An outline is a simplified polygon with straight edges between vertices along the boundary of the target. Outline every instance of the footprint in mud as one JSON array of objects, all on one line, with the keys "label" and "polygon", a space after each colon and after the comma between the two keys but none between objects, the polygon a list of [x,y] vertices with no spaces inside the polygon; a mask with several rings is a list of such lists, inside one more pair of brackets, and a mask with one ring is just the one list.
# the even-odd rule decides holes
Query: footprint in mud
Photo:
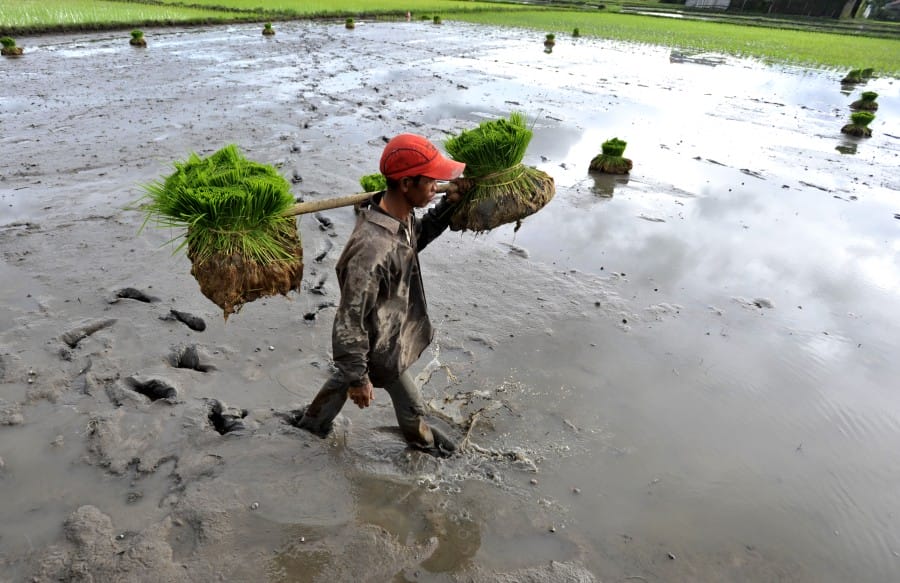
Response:
[{"label": "footprint in mud", "polygon": [[332,249],[334,244],[328,239],[324,239],[324,246],[325,246],[324,250],[315,256],[314,261],[317,263],[321,263]]},{"label": "footprint in mud", "polygon": [[243,420],[248,416],[249,412],[245,409],[241,409],[234,407],[230,407],[221,401],[217,400],[210,400],[210,411],[208,415],[208,419],[215,430],[222,435],[243,430],[246,428]]},{"label": "footprint in mud", "polygon": [[169,357],[169,361],[172,366],[176,368],[184,368],[206,373],[217,369],[212,365],[200,363],[200,356],[195,344],[181,347],[175,349]]},{"label": "footprint in mud", "polygon": [[170,403],[174,403],[177,399],[178,391],[169,381],[162,379],[133,376],[126,379],[126,383],[132,390],[145,396],[153,402],[159,400],[163,400]]},{"label": "footprint in mud", "polygon": [[126,287],[115,292],[114,297],[108,301],[111,303],[116,303],[121,299],[131,299],[146,303],[151,303],[159,301],[159,299],[133,287]]},{"label": "footprint in mud", "polygon": [[174,309],[171,309],[169,313],[163,316],[160,316],[159,319],[165,321],[178,321],[183,323],[191,329],[200,332],[204,331],[206,327],[205,321],[201,318],[186,312],[182,312]]},{"label": "footprint in mud", "polygon": [[314,216],[319,225],[320,230],[325,231],[333,228],[333,221],[324,215],[320,213],[315,213]]},{"label": "footprint in mud", "polygon": [[312,321],[316,319],[318,313],[324,309],[335,306],[334,302],[326,302],[318,305],[315,312],[309,312],[303,315],[305,321]]}]

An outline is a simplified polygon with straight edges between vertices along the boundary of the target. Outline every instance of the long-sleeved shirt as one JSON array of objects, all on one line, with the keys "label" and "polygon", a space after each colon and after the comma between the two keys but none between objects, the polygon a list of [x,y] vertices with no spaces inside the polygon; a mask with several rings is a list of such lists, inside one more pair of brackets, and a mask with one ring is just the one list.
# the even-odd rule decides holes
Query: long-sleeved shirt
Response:
[{"label": "long-sleeved shirt", "polygon": [[447,228],[453,205],[443,199],[418,220],[411,213],[409,223],[405,224],[382,210],[378,205],[383,193],[379,193],[363,206],[354,229],[336,266],[341,298],[334,320],[332,340],[334,362],[343,381],[349,386],[358,386],[369,380],[373,385],[382,387],[395,379],[415,362],[432,340],[433,330],[428,315],[418,253]]}]

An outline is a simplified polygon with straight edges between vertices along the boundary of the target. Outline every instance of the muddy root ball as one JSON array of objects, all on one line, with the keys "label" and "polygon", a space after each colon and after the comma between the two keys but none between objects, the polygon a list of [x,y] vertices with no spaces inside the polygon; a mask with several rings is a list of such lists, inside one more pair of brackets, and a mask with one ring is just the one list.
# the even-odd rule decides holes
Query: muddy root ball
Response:
[{"label": "muddy root ball", "polygon": [[599,154],[593,158],[589,166],[589,170],[609,174],[628,174],[633,166],[632,160],[619,156],[612,156],[604,154]]},{"label": "muddy root ball", "polygon": [[303,254],[301,242],[296,230],[285,228],[282,233],[284,240],[284,249],[289,250],[292,256],[290,260],[275,261],[263,264],[239,253],[225,254],[215,253],[199,262],[193,249],[189,249],[188,256],[192,263],[191,273],[198,283],[203,294],[222,309],[226,320],[231,314],[239,312],[244,304],[263,297],[278,295],[286,295],[291,291],[300,289],[303,271]]},{"label": "muddy root ball", "polygon": [[842,133],[856,137],[872,137],[872,130],[866,126],[857,125],[852,123],[846,125],[841,128]]},{"label": "muddy root ball", "polygon": [[544,207],[555,196],[555,183],[551,176],[535,168],[520,165],[509,171],[517,176],[498,174],[491,178],[475,179],[476,185],[471,193],[456,208],[449,224],[452,231],[466,230],[478,232],[487,231],[508,223],[516,223]]}]

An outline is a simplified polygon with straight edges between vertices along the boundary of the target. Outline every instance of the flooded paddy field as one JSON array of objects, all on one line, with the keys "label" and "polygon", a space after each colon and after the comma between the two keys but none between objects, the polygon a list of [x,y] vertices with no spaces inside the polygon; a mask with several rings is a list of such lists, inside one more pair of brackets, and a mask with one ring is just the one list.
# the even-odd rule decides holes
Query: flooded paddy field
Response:
[{"label": "flooded paddy field", "polygon": [[[127,34],[56,35],[17,39],[26,56],[0,62],[0,122],[6,148],[0,179],[0,561],[0,580],[73,580],[87,572],[102,580],[410,581],[890,581],[900,569],[900,404],[897,355],[900,341],[900,92],[893,78],[841,87],[842,72],[815,71],[594,39],[561,39],[548,55],[537,33],[453,23],[359,23],[353,32],[336,23],[280,23],[270,40],[255,25],[145,31],[147,49],[129,47]],[[346,207],[299,219],[306,260],[303,292],[252,303],[228,320],[200,294],[186,258],[164,245],[175,233],[150,228],[138,234],[143,216],[128,208],[146,183],[171,172],[171,162],[235,142],[252,159],[277,165],[306,201],[355,192],[361,175],[375,172],[385,138],[409,130],[439,140],[516,109],[528,115],[536,133],[525,160],[556,178],[557,196],[536,215],[485,234],[447,233],[421,255],[435,341],[414,369],[437,420],[467,444],[465,452],[442,461],[406,449],[396,430],[388,396],[380,391],[371,410],[345,409],[334,435],[323,441],[291,425],[329,374],[331,321],[338,296],[333,267],[355,219]],[[623,138],[635,167],[628,176],[594,175],[587,168],[603,140]],[[871,139],[849,138],[839,133],[862,89],[880,94]],[[204,330],[189,327],[175,312],[203,319]]]}]

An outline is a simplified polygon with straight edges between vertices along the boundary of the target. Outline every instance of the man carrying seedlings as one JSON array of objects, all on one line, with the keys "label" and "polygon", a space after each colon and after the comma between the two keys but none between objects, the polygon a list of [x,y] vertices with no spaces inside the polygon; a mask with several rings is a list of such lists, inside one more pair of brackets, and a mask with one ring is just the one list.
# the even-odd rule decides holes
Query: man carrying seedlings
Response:
[{"label": "man carrying seedlings", "polygon": [[436,195],[436,181],[457,179],[466,165],[446,158],[423,136],[402,133],[388,142],[381,156],[380,170],[387,180],[387,189],[364,203],[355,227],[336,266],[341,298],[333,324],[333,357],[337,370],[325,383],[303,415],[299,426],[324,438],[330,431],[333,421],[349,397],[360,408],[367,408],[375,398],[373,386],[384,388],[390,395],[402,434],[409,444],[436,455],[448,455],[457,449],[455,443],[440,431],[426,424],[422,396],[408,370],[432,340],[433,332],[427,313],[418,253],[447,229],[454,205],[462,198],[458,191],[447,195],[419,220],[412,209],[426,207]]}]

